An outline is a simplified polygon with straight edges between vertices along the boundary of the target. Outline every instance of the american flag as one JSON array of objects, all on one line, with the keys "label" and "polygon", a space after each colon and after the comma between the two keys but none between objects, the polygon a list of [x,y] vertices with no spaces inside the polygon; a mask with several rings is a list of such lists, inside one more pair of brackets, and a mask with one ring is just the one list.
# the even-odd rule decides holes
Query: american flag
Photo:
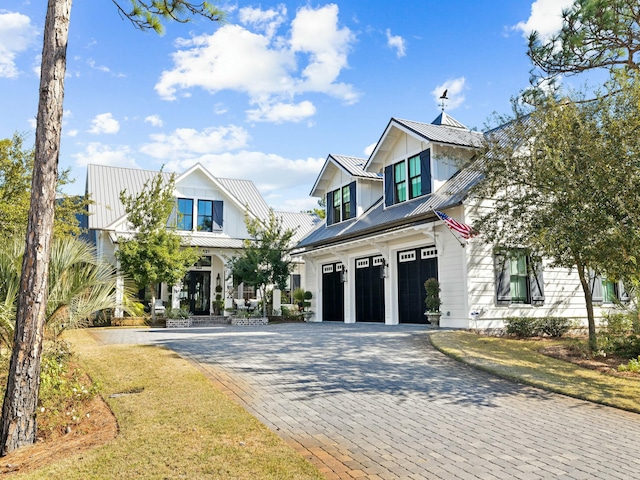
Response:
[{"label": "american flag", "polygon": [[461,223],[450,217],[444,213],[439,211],[433,211],[450,229],[455,231],[459,233],[463,239],[468,239],[473,236],[473,229],[469,225]]}]

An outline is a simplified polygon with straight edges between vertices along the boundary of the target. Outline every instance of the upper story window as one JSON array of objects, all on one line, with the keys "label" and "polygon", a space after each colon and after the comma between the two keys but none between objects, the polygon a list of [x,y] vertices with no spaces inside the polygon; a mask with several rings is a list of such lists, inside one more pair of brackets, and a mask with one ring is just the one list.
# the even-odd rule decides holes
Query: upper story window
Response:
[{"label": "upper story window", "polygon": [[422,194],[421,182],[421,171],[420,156],[416,155],[408,160],[409,184],[409,198],[412,199],[417,197]]},{"label": "upper story window", "polygon": [[327,225],[329,225],[353,218],[356,216],[356,181],[327,193],[326,210],[327,213],[326,220]]},{"label": "upper story window", "polygon": [[[210,232],[222,230],[223,224],[223,201],[199,200],[196,203],[194,199],[182,198],[177,198],[177,211],[172,216],[170,220],[170,224],[175,226],[178,230],[190,231],[194,231],[194,220],[196,220],[195,228],[199,231],[206,231]],[[194,204],[198,207],[194,210]]]},{"label": "upper story window", "polygon": [[385,206],[389,206],[422,196],[431,193],[431,175],[430,150],[425,150],[419,154],[386,167],[384,171]]},{"label": "upper story window", "polygon": [[404,161],[394,164],[394,173],[395,195],[395,203],[402,202],[406,200],[406,166]]},{"label": "upper story window", "polygon": [[177,204],[178,212],[177,225],[177,229],[182,230],[186,230],[190,231],[193,230],[193,200],[191,199],[179,198]]},{"label": "upper story window", "polygon": [[496,253],[494,258],[495,264],[496,301],[498,305],[521,304],[527,304],[540,305],[544,304],[544,286],[541,263],[533,258],[524,250],[515,250],[503,251]]},{"label": "upper story window", "polygon": [[350,188],[347,184],[347,186],[342,187],[342,218],[347,219],[351,218],[351,195]]},{"label": "upper story window", "polygon": [[199,200],[198,201],[197,230],[209,232],[222,230],[223,218],[223,201]]}]

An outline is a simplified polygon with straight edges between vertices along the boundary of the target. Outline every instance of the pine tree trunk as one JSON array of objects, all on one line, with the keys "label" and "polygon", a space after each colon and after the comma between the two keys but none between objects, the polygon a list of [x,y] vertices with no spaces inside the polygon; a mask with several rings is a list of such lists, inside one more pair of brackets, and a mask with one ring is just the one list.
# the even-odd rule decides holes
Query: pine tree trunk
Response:
[{"label": "pine tree trunk", "polygon": [[5,455],[15,449],[36,442],[36,409],[38,401],[41,359],[48,287],[48,270],[53,227],[55,196],[57,180],[64,93],[64,80],[66,69],[66,53],[70,12],[72,0],[49,0],[45,25],[41,69],[40,93],[37,118],[35,153],[30,208],[16,317],[15,338],[1,420],[0,454]]}]

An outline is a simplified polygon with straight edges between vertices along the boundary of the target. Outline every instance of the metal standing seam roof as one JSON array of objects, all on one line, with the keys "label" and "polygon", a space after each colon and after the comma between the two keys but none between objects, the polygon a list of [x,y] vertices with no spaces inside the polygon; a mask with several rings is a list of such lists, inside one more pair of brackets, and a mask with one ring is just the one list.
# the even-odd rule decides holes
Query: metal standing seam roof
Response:
[{"label": "metal standing seam roof", "polygon": [[432,142],[467,147],[480,148],[483,144],[483,133],[477,132],[466,129],[463,125],[456,121],[460,126],[453,126],[448,124],[440,125],[431,123],[429,124],[402,119],[392,118],[392,120],[426,139]]},{"label": "metal standing seam roof", "polygon": [[324,224],[311,232],[299,242],[297,247],[308,250],[332,244],[338,244],[356,237],[378,233],[415,222],[435,221],[439,219],[431,212],[435,210],[443,210],[460,204],[466,197],[471,189],[480,179],[481,175],[477,169],[467,168],[460,171],[441,186],[438,191],[426,196],[385,208],[382,197],[360,217],[328,226]]},{"label": "metal standing seam roof", "polygon": [[370,172],[363,169],[367,160],[361,158],[331,154],[329,158],[332,158],[351,175],[357,177],[368,178],[378,180],[382,180],[382,175],[375,172]]},{"label": "metal standing seam roof", "polygon": [[279,212],[273,212],[282,222],[282,226],[286,229],[290,229],[294,231],[294,234],[292,238],[293,243],[296,244],[313,229],[317,227],[322,221],[317,215],[314,215],[303,212]]},{"label": "metal standing seam roof", "polygon": [[[160,172],[147,170],[99,165],[87,165],[87,192],[95,203],[89,206],[89,229],[103,229],[124,216],[126,212],[120,200],[120,192],[126,189],[129,194],[140,192],[145,183],[153,179]],[[215,177],[226,190],[230,193],[255,216],[262,219],[267,218],[269,214],[269,208],[252,181],[246,180],[226,179]],[[163,177],[168,181],[172,173],[162,172]]]}]

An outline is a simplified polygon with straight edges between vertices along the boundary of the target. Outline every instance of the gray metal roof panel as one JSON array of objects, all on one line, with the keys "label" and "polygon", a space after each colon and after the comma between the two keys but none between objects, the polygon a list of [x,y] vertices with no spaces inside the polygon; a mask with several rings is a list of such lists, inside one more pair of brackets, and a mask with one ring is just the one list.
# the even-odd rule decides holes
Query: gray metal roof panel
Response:
[{"label": "gray metal roof panel", "polygon": [[385,208],[382,197],[368,210],[358,218],[328,226],[325,224],[313,231],[299,242],[298,248],[310,248],[333,244],[373,232],[379,232],[396,227],[400,224],[406,224],[427,218],[434,209],[443,210],[460,204],[465,198],[470,190],[480,179],[480,174],[476,169],[467,168],[460,171],[444,184],[437,192]]},{"label": "gray metal roof panel", "polygon": [[248,208],[250,212],[259,218],[264,219],[268,218],[269,212],[269,207],[253,182],[248,180],[228,179],[221,178],[215,177],[223,186],[226,189]]},{"label": "gray metal roof panel", "polygon": [[354,157],[337,155],[331,154],[330,156],[350,174],[353,176],[367,178],[378,179],[382,179],[382,177],[379,173],[365,171],[364,167],[367,161],[366,159]]},{"label": "gray metal roof panel", "polygon": [[[477,148],[483,145],[483,133],[472,131],[455,126],[447,125],[427,124],[408,120],[393,118],[392,120],[416,133],[426,139],[433,142]],[[456,121],[460,126],[460,123]]]}]

